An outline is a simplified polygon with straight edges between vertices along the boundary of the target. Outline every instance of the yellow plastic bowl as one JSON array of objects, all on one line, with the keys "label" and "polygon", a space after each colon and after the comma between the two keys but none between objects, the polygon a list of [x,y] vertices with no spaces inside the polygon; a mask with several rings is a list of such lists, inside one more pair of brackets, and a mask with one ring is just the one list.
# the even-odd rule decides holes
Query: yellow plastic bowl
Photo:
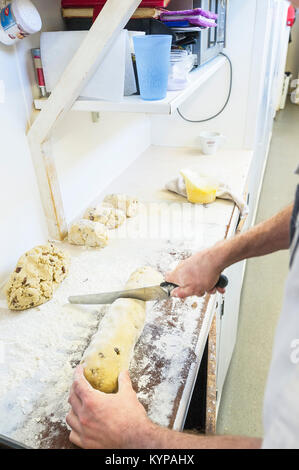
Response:
[{"label": "yellow plastic bowl", "polygon": [[187,196],[189,202],[199,204],[206,204],[214,202],[216,199],[216,195],[219,185],[219,184],[215,179],[202,175],[200,175],[190,170],[182,170],[181,173],[184,178],[186,186]]}]

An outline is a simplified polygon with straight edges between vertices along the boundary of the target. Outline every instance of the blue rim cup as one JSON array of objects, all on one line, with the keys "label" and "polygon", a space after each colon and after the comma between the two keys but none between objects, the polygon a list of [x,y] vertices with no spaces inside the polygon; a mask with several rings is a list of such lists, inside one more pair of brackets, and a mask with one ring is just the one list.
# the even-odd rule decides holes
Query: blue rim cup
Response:
[{"label": "blue rim cup", "polygon": [[166,97],[167,91],[170,63],[170,55],[172,39],[172,35],[148,35],[144,36],[137,36],[133,37],[135,51],[137,71],[140,89],[141,99],[150,101],[163,99]]}]

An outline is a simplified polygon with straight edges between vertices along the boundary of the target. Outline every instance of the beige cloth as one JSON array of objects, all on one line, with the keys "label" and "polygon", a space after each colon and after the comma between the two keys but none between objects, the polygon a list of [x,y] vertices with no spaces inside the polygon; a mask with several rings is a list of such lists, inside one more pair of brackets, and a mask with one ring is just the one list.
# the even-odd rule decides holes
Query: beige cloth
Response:
[{"label": "beige cloth", "polygon": [[[224,183],[220,183],[216,195],[217,198],[234,201],[238,207],[240,211],[242,217],[248,216],[249,209],[244,199],[239,195],[233,192],[229,186]],[[168,191],[174,192],[184,197],[187,197],[187,194],[185,182],[183,176],[180,176],[168,182],[165,187]]]}]

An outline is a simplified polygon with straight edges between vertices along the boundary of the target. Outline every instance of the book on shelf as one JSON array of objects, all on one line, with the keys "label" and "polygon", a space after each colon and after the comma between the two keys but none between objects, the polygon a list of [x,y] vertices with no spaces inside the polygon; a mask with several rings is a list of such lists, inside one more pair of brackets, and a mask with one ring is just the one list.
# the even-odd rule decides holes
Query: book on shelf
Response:
[{"label": "book on shelf", "polygon": [[[72,8],[62,8],[62,14],[63,18],[93,18],[95,19],[100,12],[103,7],[91,8],[76,8],[70,7]],[[133,19],[148,18],[159,18],[160,16],[165,10],[157,8],[138,8],[135,12],[132,17]]]},{"label": "book on shelf", "polygon": [[162,14],[164,10],[159,8],[147,8],[145,7],[141,8],[142,7],[138,8],[132,16],[132,19],[149,18],[159,18],[161,14]]},{"label": "book on shelf", "polygon": [[92,8],[77,8],[71,7],[69,8],[62,8],[62,14],[63,18],[92,18],[93,16],[94,9]]}]

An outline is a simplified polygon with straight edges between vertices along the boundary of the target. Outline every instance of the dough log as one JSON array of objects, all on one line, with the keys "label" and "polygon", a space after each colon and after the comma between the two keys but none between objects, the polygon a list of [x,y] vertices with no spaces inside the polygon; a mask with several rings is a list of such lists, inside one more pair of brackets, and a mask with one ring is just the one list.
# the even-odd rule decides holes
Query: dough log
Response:
[{"label": "dough log", "polygon": [[[131,299],[119,299],[111,305],[109,310],[100,323],[99,330],[92,339],[90,345],[86,351],[81,362],[83,364],[85,377],[94,388],[106,393],[112,393],[117,391],[118,387],[118,377],[120,372],[128,369],[133,355],[134,348],[142,332],[145,323],[146,313],[146,303],[142,301]],[[142,267],[132,274],[125,287],[127,289],[132,289],[141,287],[157,285],[164,281],[162,275],[151,267]]]}]

